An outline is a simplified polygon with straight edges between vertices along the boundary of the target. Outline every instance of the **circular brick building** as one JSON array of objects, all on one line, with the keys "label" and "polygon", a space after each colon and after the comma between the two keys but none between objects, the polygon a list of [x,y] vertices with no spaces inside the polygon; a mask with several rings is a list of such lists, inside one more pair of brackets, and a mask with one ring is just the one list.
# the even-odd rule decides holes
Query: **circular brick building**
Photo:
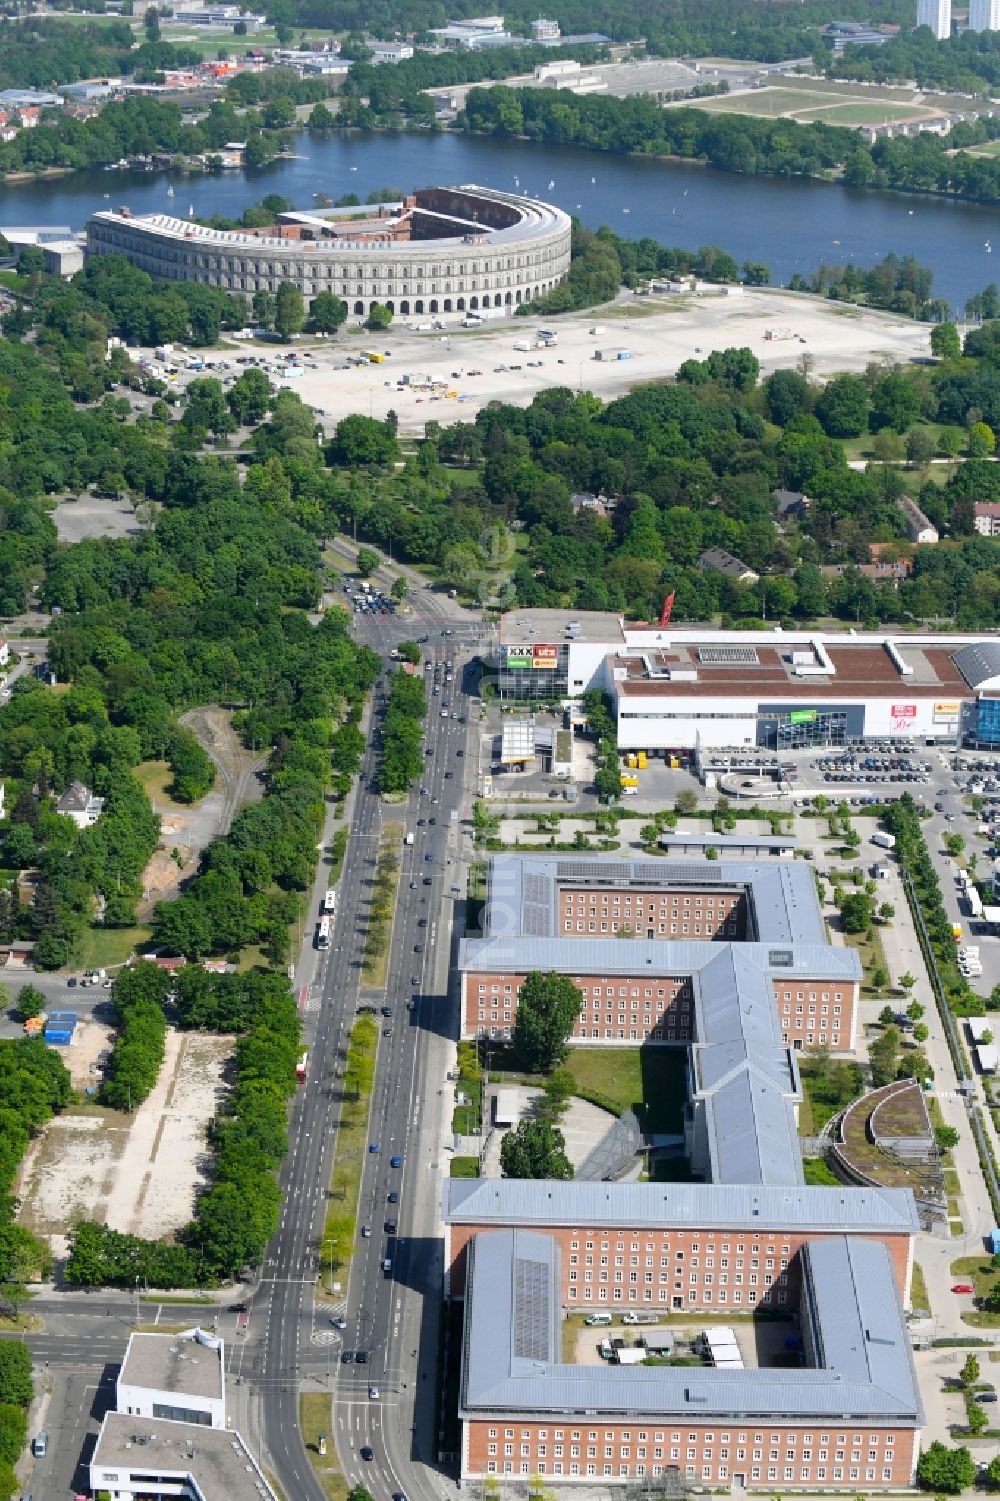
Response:
[{"label": "circular brick building", "polygon": [[132,216],[127,209],[96,213],[88,223],[87,255],[119,254],[158,279],[200,282],[250,296],[260,290],[276,292],[281,282],[293,282],[308,302],[322,290],[340,297],[353,315],[366,316],[376,302],[403,316],[513,308],[545,294],[566,275],[570,261],[571,221],[560,209],[528,198],[475,186],[423,188],[399,203],[277,214],[274,223],[262,229],[222,231],[168,215]]}]

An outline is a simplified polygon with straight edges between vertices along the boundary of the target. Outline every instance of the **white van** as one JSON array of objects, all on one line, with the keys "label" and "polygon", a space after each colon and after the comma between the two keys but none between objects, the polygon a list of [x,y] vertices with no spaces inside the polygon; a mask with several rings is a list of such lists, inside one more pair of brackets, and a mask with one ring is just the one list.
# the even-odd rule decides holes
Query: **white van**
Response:
[{"label": "white van", "polygon": [[600,1313],[586,1316],[585,1323],[588,1326],[603,1327],[610,1326],[613,1321],[612,1316],[607,1313]]}]

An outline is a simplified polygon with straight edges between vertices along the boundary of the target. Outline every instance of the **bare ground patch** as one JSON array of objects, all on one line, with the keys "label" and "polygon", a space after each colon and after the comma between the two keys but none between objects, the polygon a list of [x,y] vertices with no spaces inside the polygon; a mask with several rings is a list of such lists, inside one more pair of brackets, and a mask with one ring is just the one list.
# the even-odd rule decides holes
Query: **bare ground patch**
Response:
[{"label": "bare ground patch", "polygon": [[64,1254],[66,1232],[81,1218],[97,1220],[125,1232],[151,1237],[168,1237],[190,1220],[198,1190],[207,1180],[211,1162],[205,1132],[224,1094],[223,1072],[233,1046],[233,1038],[168,1031],[164,1064],[154,1090],[132,1118],[120,1112],[91,1108],[85,1113],[68,1112],[51,1122],[30,1149],[22,1168],[20,1222],[49,1239],[56,1256]]},{"label": "bare ground patch", "polygon": [[143,873],[143,901],[139,909],[140,918],[150,918],[157,902],[177,896],[183,882],[196,873],[200,851],[217,836],[222,828],[225,805],[220,776],[211,791],[197,803],[185,805],[174,802],[166,791],[172,774],[166,761],[145,762],[138,770],[137,775],[160,822],[160,842]]},{"label": "bare ground patch", "polygon": [[181,718],[181,722],[192,730],[220,773],[223,807],[218,833],[223,834],[227,832],[237,811],[246,803],[260,800],[263,795],[263,786],[258,775],[268,759],[268,753],[260,754],[247,749],[232,727],[232,714],[219,706],[210,705],[188,710]]}]

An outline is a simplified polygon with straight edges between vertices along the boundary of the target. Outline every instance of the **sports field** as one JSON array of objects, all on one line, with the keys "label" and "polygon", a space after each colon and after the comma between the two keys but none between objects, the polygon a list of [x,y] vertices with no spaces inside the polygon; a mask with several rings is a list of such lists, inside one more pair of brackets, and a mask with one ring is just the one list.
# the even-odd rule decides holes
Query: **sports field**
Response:
[{"label": "sports field", "polygon": [[801,123],[817,122],[851,127],[927,119],[940,114],[939,110],[890,98],[877,91],[867,90],[863,93],[827,88],[776,86],[698,100],[683,100],[684,104],[713,113],[743,114],[764,118],[789,118]]}]

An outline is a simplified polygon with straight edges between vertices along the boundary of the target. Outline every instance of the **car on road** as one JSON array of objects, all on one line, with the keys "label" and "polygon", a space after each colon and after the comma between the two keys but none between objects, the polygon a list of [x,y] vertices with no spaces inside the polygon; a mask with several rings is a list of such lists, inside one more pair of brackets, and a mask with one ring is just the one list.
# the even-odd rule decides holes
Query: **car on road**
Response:
[{"label": "car on road", "polygon": [[458,748],[455,753],[458,758],[464,758],[464,751],[462,748]]},{"label": "car on road", "polygon": [[956,1283],[951,1289],[954,1294],[974,1294],[975,1290],[974,1284],[970,1283]]},{"label": "car on road", "polygon": [[426,928],[428,924],[428,920],[426,918],[422,918],[418,920],[418,927],[422,928]]},{"label": "car on road", "polygon": [[934,803],[934,812],[944,812],[944,804],[938,801]]},{"label": "car on road", "polygon": [[394,1169],[402,1168],[403,1163],[403,1159],[402,1155],[393,1155],[390,1160],[390,1167]]},{"label": "car on road", "polygon": [[392,1029],[390,1025],[383,1028],[382,1037],[391,1037],[392,1033]]},{"label": "car on road", "polygon": [[380,1150],[380,1143],[377,1141],[372,1141],[369,1146],[369,1154],[377,1154]]},{"label": "car on road", "polygon": [[998,1403],[998,1394],[994,1391],[974,1392],[974,1397],[977,1402],[984,1404]]},{"label": "car on road", "polygon": [[358,1364],[368,1364],[368,1352],[364,1350],[355,1351],[355,1362]]},{"label": "car on road", "polygon": [[429,851],[425,853],[424,860],[425,862],[429,862],[433,861],[433,853]]},{"label": "car on road", "polygon": [[[391,1501],[408,1501],[407,1493],[400,1491],[392,1494]],[[471,374],[474,372],[468,372]]]},{"label": "car on road", "polygon": [[397,1222],[394,1218],[385,1219],[385,1232],[390,1235],[395,1235],[397,1227]]},{"label": "car on road", "polygon": [[363,1224],[361,1228],[361,1234],[362,1238],[370,1238],[371,1234],[371,1225]]},{"label": "car on road", "polygon": [[426,875],[423,879],[422,884],[426,886],[432,885],[432,877]]},{"label": "car on road", "polygon": [[399,1200],[399,1192],[394,1190],[388,1193],[387,1198],[387,1202],[390,1204],[398,1204]]},{"label": "car on road", "polygon": [[374,1460],[374,1453],[371,1447],[367,1445],[363,1445],[360,1449],[360,1454],[363,1461],[370,1462]]},{"label": "car on road", "polygon": [[346,1365],[353,1363],[353,1352],[348,1351],[344,1351],[341,1356],[341,1363]]},{"label": "car on road", "polygon": [[383,1268],[383,1272],[387,1275],[391,1274],[392,1270],[392,1261],[390,1257],[385,1257],[382,1264]]},{"label": "car on road", "polygon": [[380,1397],[380,1389],[377,1385],[373,1384],[369,1386],[368,1391],[369,1399],[374,1400],[378,1400]]},{"label": "car on road", "polygon": [[414,945],[414,953],[419,954],[423,952],[423,947],[424,947],[422,943],[418,943]]},{"label": "car on road", "polygon": [[391,1006],[381,1006],[381,1014],[385,1017],[390,1017],[394,1014]]},{"label": "car on road", "polygon": [[331,1326],[339,1330],[345,1330],[347,1327],[347,1321],[342,1317],[336,1316],[329,1319]]},{"label": "car on road", "polygon": [[445,771],[445,779],[453,779],[454,774],[451,770]]}]

